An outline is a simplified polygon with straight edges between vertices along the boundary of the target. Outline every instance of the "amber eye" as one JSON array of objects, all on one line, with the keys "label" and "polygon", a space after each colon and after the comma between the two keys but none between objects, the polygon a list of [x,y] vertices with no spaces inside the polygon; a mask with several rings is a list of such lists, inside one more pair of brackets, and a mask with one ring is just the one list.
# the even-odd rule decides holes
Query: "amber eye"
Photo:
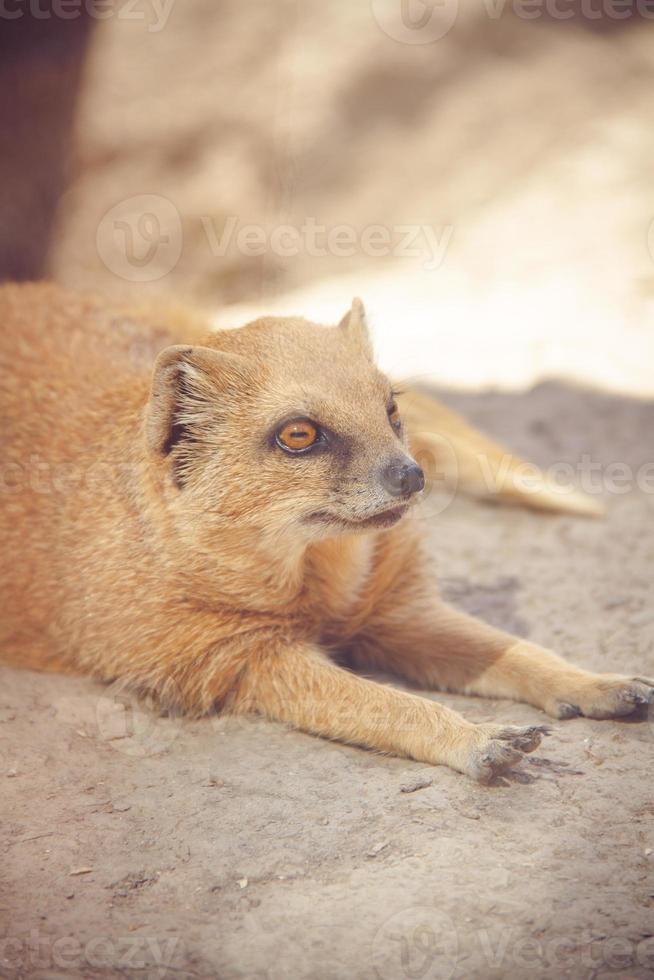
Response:
[{"label": "amber eye", "polygon": [[394,403],[389,409],[388,416],[389,420],[393,428],[397,431],[399,431],[401,427],[401,419],[397,405]]},{"label": "amber eye", "polygon": [[298,420],[286,424],[277,432],[276,437],[277,442],[283,449],[295,452],[306,450],[312,446],[318,441],[319,435],[317,427],[308,420]]}]

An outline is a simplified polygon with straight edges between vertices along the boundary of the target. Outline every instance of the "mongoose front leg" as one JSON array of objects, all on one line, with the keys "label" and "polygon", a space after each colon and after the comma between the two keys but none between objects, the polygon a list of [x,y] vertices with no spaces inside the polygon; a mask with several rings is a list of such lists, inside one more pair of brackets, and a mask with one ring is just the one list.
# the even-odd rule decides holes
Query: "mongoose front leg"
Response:
[{"label": "mongoose front leg", "polygon": [[551,651],[496,629],[448,606],[436,598],[427,603],[424,598],[417,602],[390,602],[369,623],[355,649],[354,662],[390,670],[422,686],[498,698],[507,698],[535,705],[557,719],[582,715],[600,719],[630,714],[640,705],[652,702],[654,695],[654,679],[613,674],[598,674],[573,666]]},{"label": "mongoose front leg", "polygon": [[446,707],[427,699],[364,679],[336,665],[317,648],[301,644],[295,647],[265,650],[260,656],[253,656],[230,700],[232,710],[238,712],[254,711],[311,733],[432,764],[444,764],[486,783],[519,761],[523,753],[534,751],[546,730],[541,727],[512,727],[473,724]]}]

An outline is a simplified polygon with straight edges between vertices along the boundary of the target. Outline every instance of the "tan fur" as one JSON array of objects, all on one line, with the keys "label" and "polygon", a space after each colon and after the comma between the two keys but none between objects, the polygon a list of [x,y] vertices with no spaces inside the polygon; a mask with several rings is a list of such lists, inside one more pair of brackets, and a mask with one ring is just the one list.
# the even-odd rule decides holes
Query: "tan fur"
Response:
[{"label": "tan fur", "polygon": [[[101,299],[71,294],[44,284],[0,289],[3,445],[0,471],[2,620],[0,638],[3,659],[25,667],[87,673],[106,681],[118,679],[156,697],[163,706],[199,715],[212,710],[253,711],[324,736],[432,763],[443,763],[486,781],[538,746],[543,729],[475,725],[437,703],[366,679],[340,665],[347,657],[355,666],[389,669],[421,686],[527,701],[560,718],[576,712],[599,718],[625,714],[652,697],[652,681],[588,673],[568,665],[554,654],[486,626],[442,604],[413,520],[391,521],[389,506],[400,506],[379,476],[389,461],[410,461],[406,432],[395,432],[387,418],[392,386],[372,362],[361,304],[333,329],[299,320],[263,319],[238,330],[209,333],[191,317],[110,309]],[[332,434],[325,450],[291,459],[274,441],[281,420],[311,417]],[[434,404],[435,416],[447,420],[447,411]],[[427,404],[417,396],[424,425]]]}]

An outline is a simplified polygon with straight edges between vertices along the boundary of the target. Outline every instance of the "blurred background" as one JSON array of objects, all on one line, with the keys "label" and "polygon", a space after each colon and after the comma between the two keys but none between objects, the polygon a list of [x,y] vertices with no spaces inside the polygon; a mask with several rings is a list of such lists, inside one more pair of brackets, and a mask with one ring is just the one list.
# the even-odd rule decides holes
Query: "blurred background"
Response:
[{"label": "blurred background", "polygon": [[382,366],[398,375],[420,375],[449,387],[518,389],[553,376],[613,392],[654,395],[654,100],[654,2],[632,0],[374,0],[351,4],[286,0],[5,0],[0,15],[0,109],[4,142],[0,212],[0,276],[11,279],[52,278],[72,288],[90,288],[122,299],[188,302],[206,309],[217,325],[236,326],[261,312],[294,312],[328,322],[340,317],[356,293],[367,303]]}]

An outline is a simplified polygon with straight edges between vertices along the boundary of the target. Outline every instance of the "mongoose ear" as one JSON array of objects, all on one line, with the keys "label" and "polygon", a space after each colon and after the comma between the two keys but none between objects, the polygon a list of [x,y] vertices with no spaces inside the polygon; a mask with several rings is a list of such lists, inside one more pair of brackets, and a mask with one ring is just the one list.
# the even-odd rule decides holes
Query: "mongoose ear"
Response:
[{"label": "mongoose ear", "polygon": [[184,436],[190,427],[201,426],[205,417],[208,422],[215,416],[216,395],[229,388],[247,390],[246,360],[238,355],[199,346],[178,345],[168,347],[161,351],[155,362],[146,420],[146,438],[148,450],[166,456]]},{"label": "mongoose ear", "polygon": [[354,343],[363,354],[373,360],[373,351],[368,331],[366,314],[363,302],[358,298],[354,298],[352,302],[351,308],[342,319],[339,325],[339,329]]}]

